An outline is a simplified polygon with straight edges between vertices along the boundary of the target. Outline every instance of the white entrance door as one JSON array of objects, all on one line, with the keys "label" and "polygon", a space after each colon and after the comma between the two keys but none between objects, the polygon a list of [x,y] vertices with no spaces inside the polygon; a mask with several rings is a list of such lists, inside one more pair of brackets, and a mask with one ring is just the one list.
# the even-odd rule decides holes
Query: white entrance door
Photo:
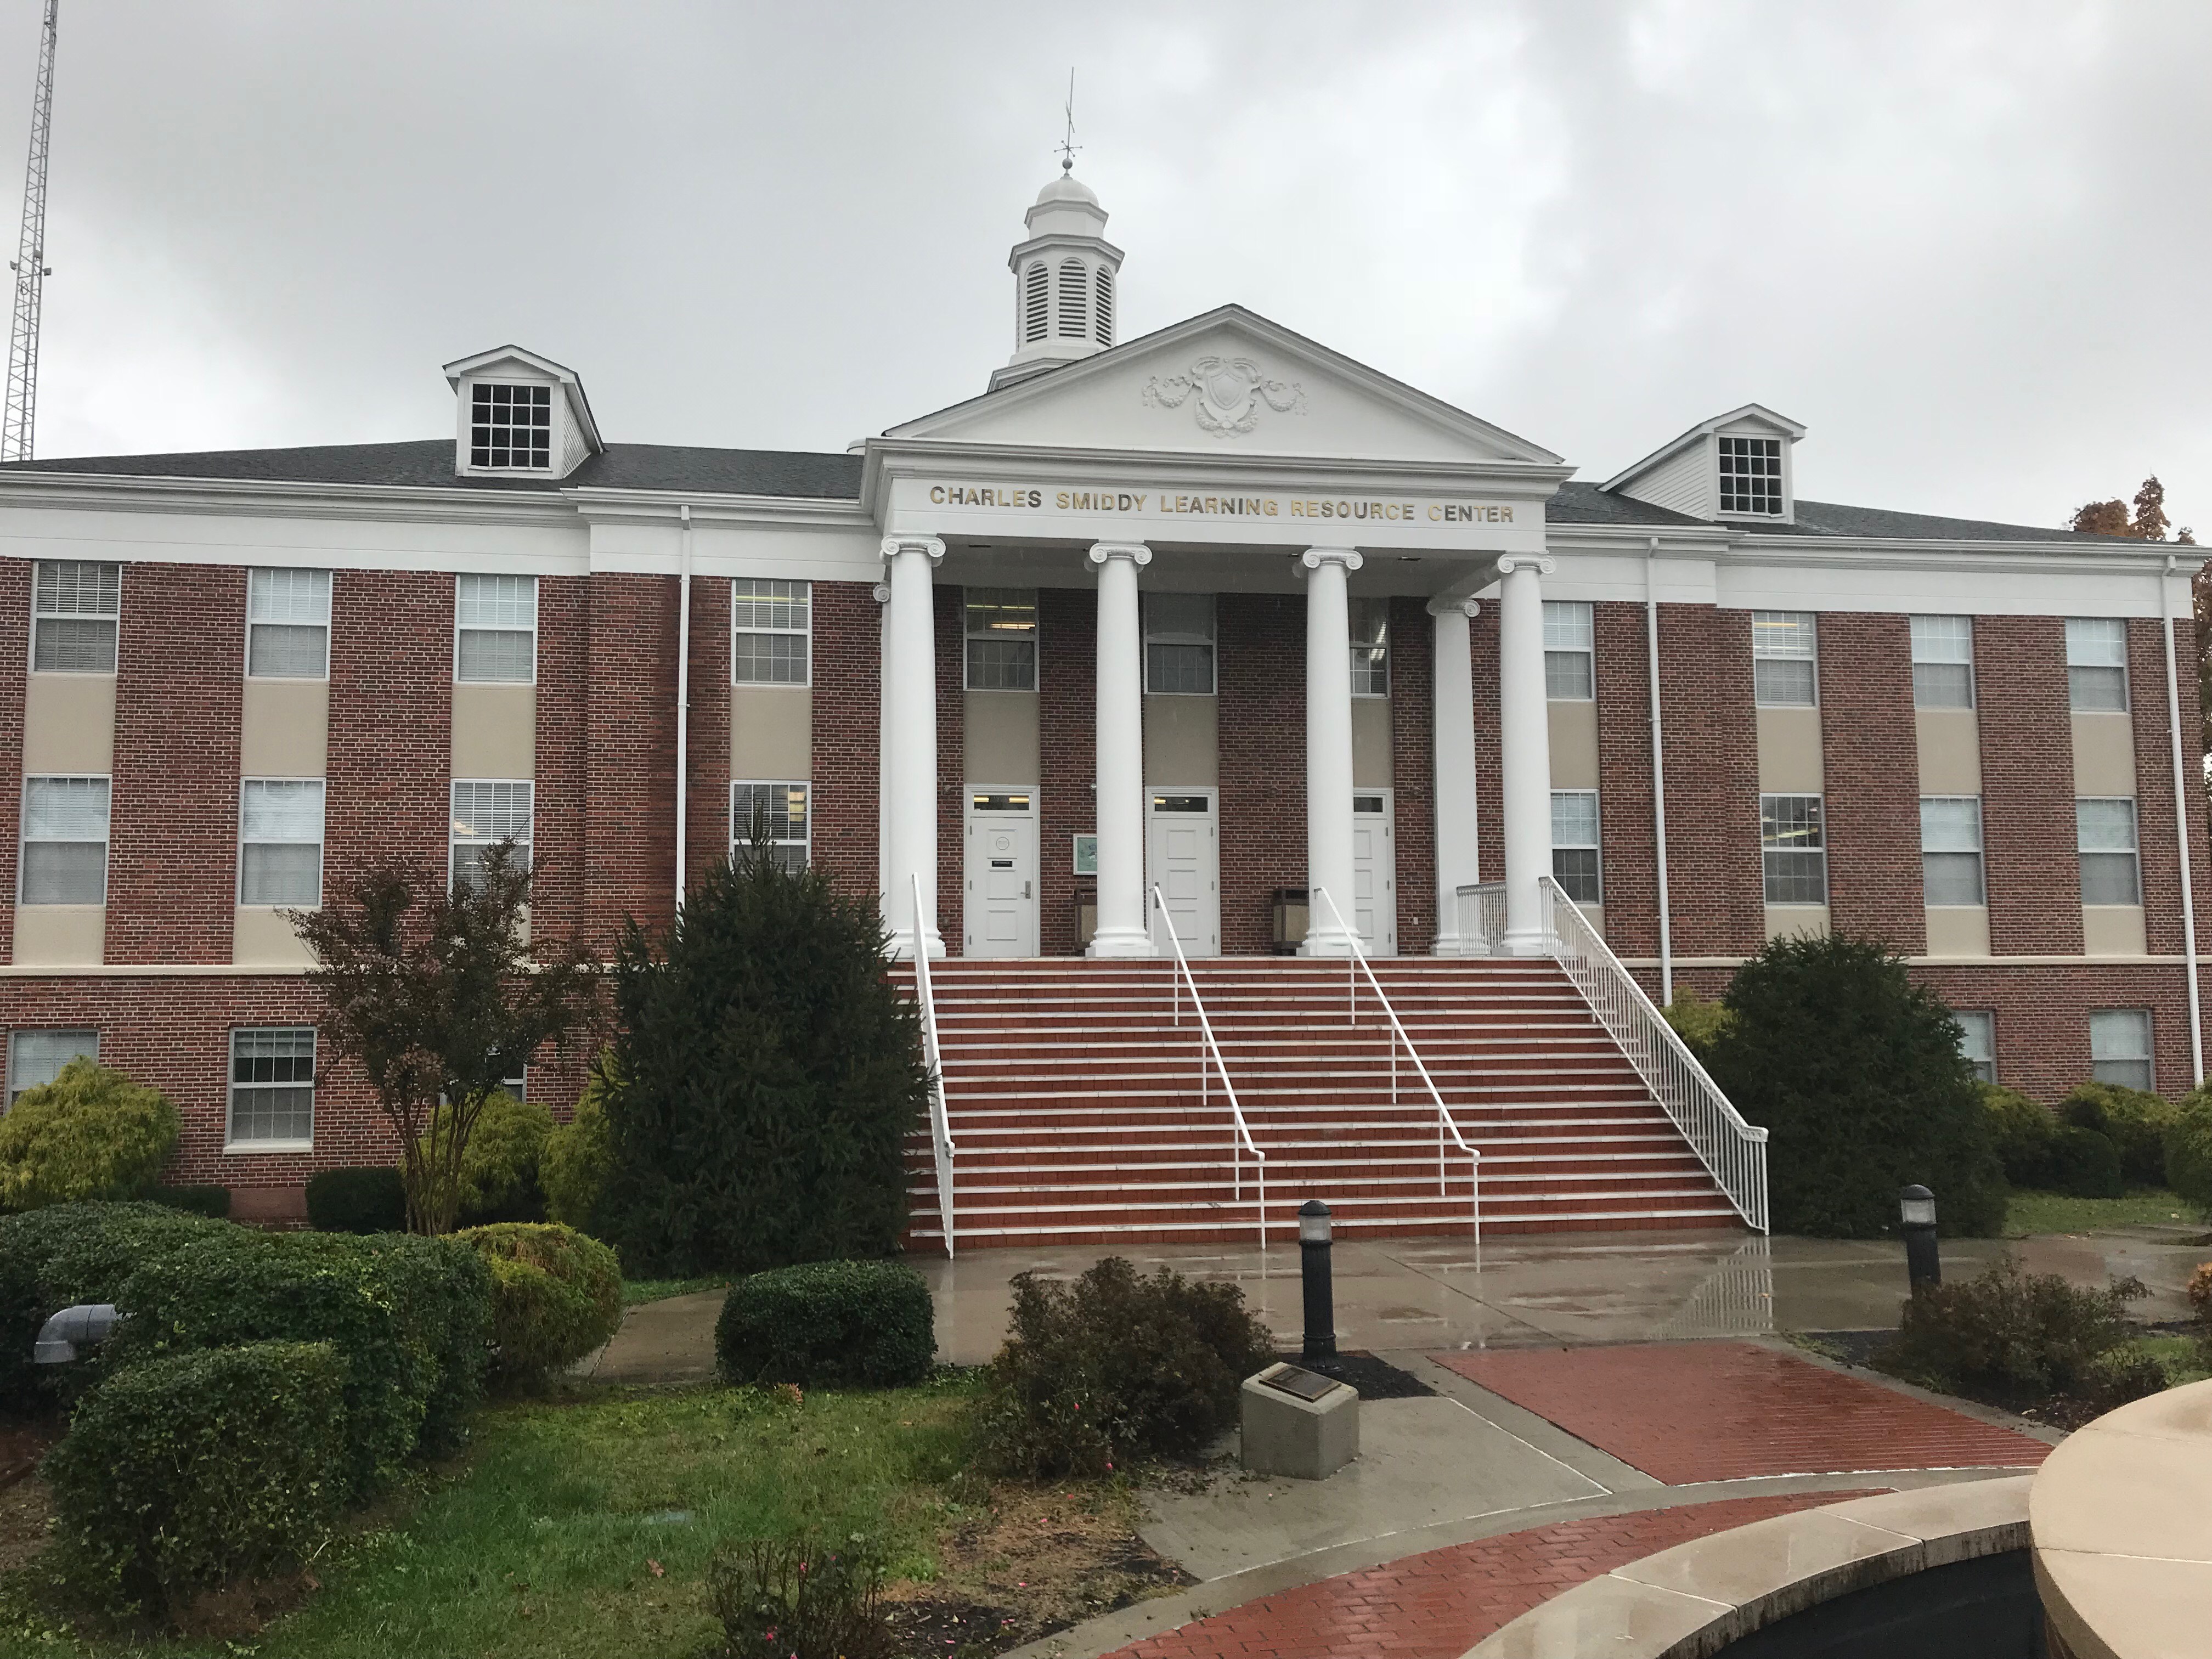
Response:
[{"label": "white entrance door", "polygon": [[967,820],[963,915],[964,955],[989,957],[1034,957],[1039,954],[1037,832],[1034,791],[1007,792],[971,789]]},{"label": "white entrance door", "polygon": [[1371,957],[1390,957],[1397,954],[1395,884],[1395,816],[1392,790],[1356,791],[1353,802],[1354,899],[1352,921],[1364,950]]},{"label": "white entrance door", "polygon": [[[1220,955],[1219,870],[1217,792],[1210,788],[1156,787],[1147,792],[1147,884],[1160,888],[1184,955],[1194,957]],[[1152,921],[1156,942],[1164,954],[1170,950],[1157,915]]]}]

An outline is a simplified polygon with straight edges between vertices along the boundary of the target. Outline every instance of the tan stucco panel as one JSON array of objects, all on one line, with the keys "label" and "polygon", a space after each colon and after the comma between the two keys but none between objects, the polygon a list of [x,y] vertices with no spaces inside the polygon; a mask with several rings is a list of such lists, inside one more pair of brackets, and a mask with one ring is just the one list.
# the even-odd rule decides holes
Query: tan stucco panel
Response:
[{"label": "tan stucco panel", "polygon": [[[1146,695],[1144,699],[1144,774],[1148,786],[1169,784],[1209,787],[1218,786],[1218,699],[1212,696]],[[1303,769],[1303,738],[1294,760]]]},{"label": "tan stucco panel", "polygon": [[312,966],[313,956],[294,931],[283,911],[261,906],[239,906],[234,908],[234,964],[258,966]]},{"label": "tan stucco panel", "polygon": [[1761,793],[1819,794],[1824,792],[1820,717],[1818,708],[1761,708],[1756,710],[1759,752],[1759,785]]},{"label": "tan stucco panel", "polygon": [[965,694],[964,768],[967,783],[1036,787],[1041,783],[1040,698],[1034,691],[969,691]]},{"label": "tan stucco panel", "polygon": [[1601,938],[1604,936],[1605,927],[1603,905],[1596,904],[1579,904],[1578,908]]},{"label": "tan stucco panel", "polygon": [[1393,787],[1392,702],[1388,697],[1355,697],[1352,701],[1353,778],[1355,787],[1376,788]]},{"label": "tan stucco panel", "polygon": [[738,686],[732,688],[731,737],[732,778],[741,781],[806,781],[811,778],[811,690],[805,687]]},{"label": "tan stucco panel", "polygon": [[2090,957],[2141,957],[2147,954],[2144,911],[2142,906],[2082,906],[2084,954]]},{"label": "tan stucco panel", "polygon": [[105,931],[105,905],[33,905],[17,907],[15,918],[13,963],[20,966],[90,966],[102,963]]},{"label": "tan stucco panel", "polygon": [[2130,715],[2123,711],[2072,714],[2075,797],[2133,797],[2136,786],[2134,757],[2134,733]]},{"label": "tan stucco panel", "polygon": [[240,757],[242,777],[318,777],[327,775],[328,682],[246,679],[244,684],[241,713]]},{"label": "tan stucco panel", "polygon": [[1919,793],[1924,796],[1978,796],[1982,791],[1978,716],[1972,709],[1918,709],[1915,714]]},{"label": "tan stucco panel", "polygon": [[1547,704],[1551,785],[1555,789],[1593,789],[1599,788],[1597,706],[1593,701],[1551,702]]},{"label": "tan stucco panel", "polygon": [[1988,957],[1990,954],[1988,909],[1984,907],[1926,907],[1926,954],[1932,957]]},{"label": "tan stucco panel", "polygon": [[112,773],[116,707],[116,679],[112,675],[33,673],[27,676],[24,714],[23,770],[27,775]]},{"label": "tan stucco panel", "polygon": [[453,688],[451,740],[451,775],[460,778],[534,779],[536,688],[532,685],[485,684],[456,684]]},{"label": "tan stucco panel", "polygon": [[1767,905],[1765,909],[1765,930],[1767,939],[1799,935],[1822,936],[1830,931],[1829,908],[1825,905]]}]

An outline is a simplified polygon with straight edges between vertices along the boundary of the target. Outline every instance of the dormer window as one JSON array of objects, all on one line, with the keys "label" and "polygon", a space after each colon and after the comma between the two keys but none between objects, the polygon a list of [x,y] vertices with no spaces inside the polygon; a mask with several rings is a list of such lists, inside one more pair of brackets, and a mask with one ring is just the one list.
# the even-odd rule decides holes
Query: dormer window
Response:
[{"label": "dormer window", "polygon": [[1780,516],[1784,509],[1780,439],[1723,435],[1719,438],[1720,513]]},{"label": "dormer window", "polygon": [[552,390],[550,386],[479,382],[471,387],[470,434],[471,466],[500,470],[550,470]]}]

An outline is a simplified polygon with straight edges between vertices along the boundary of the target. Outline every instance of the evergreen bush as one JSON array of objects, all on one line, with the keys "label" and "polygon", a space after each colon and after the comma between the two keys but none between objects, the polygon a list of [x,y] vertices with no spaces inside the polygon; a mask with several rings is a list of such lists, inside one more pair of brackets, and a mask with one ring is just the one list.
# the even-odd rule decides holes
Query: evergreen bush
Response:
[{"label": "evergreen bush", "polygon": [[403,1171],[395,1167],[328,1169],[310,1177],[306,1187],[306,1203],[311,1224],[320,1232],[369,1234],[403,1231],[406,1223],[406,1202]]},{"label": "evergreen bush", "polygon": [[[544,1102],[520,1100],[502,1089],[492,1091],[481,1104],[460,1153],[458,1177],[459,1216],[465,1225],[476,1226],[497,1222],[543,1222],[545,1218],[545,1203],[540,1183],[541,1158],[554,1127],[550,1109]],[[440,1107],[419,1162],[426,1169],[433,1161],[433,1147],[453,1134],[451,1110]]]},{"label": "evergreen bush", "polygon": [[152,1183],[173,1152],[181,1129],[178,1109],[160,1091],[136,1084],[125,1074],[82,1056],[70,1060],[51,1083],[25,1090],[0,1116],[0,1210],[19,1211],[61,1203],[125,1200],[138,1196]]},{"label": "evergreen bush", "polygon": [[716,1351],[722,1376],[732,1384],[787,1382],[809,1387],[884,1387],[921,1382],[931,1370],[936,1349],[932,1297],[921,1273],[902,1262],[829,1261],[756,1273],[732,1285],[716,1325]]},{"label": "evergreen bush", "polygon": [[614,988],[620,1033],[612,1048],[616,1085],[605,1096],[613,1157],[599,1221],[631,1273],[683,1276],[755,1271],[801,1262],[892,1255],[906,1220],[906,1139],[924,1114],[928,1079],[915,1006],[884,971],[884,936],[873,904],[840,896],[819,870],[791,873],[765,857],[716,866],[690,896],[661,949],[633,921],[617,947]]},{"label": "evergreen bush", "polygon": [[1728,1027],[1733,1018],[1725,1003],[1704,998],[1692,987],[1684,982],[1678,987],[1674,997],[1662,1011],[1664,1018],[1701,1063],[1707,1061],[1721,1033]]},{"label": "evergreen bush", "polygon": [[344,1362],[330,1345],[270,1342],[171,1356],[133,1366],[111,1377],[77,1409],[68,1433],[41,1466],[57,1510],[57,1543],[66,1582],[105,1606],[170,1615],[198,1594],[242,1577],[270,1577],[300,1564],[325,1535],[343,1494]]},{"label": "evergreen bush", "polygon": [[[2139,1280],[2118,1280],[2104,1291],[2079,1290],[2057,1275],[2029,1275],[2008,1255],[1973,1279],[1919,1288],[1905,1307],[1899,1334],[1873,1356],[1879,1369],[1939,1391],[2027,1405],[2058,1395],[2101,1403],[2149,1376],[2118,1357],[2139,1334],[2125,1316],[2126,1303],[2148,1294]],[[2154,1384],[2130,1398],[2165,1386],[2162,1370]]]},{"label": "evergreen bush", "polygon": [[2053,1136],[2059,1125],[2052,1113],[2042,1104],[2014,1091],[1995,1085],[1980,1085],[1980,1096],[1989,1119],[1996,1149],[2008,1182],[2015,1188],[2052,1189],[2051,1147]]},{"label": "evergreen bush", "polygon": [[191,1184],[179,1186],[156,1185],[147,1188],[143,1197],[149,1202],[216,1219],[228,1219],[232,1206],[232,1195],[229,1188],[217,1184]]},{"label": "evergreen bush", "polygon": [[540,1179],[550,1220],[590,1233],[599,1231],[598,1212],[611,1166],[611,1143],[605,1100],[611,1085],[607,1073],[611,1058],[605,1054],[592,1072],[568,1123],[556,1126],[547,1140],[540,1164]]},{"label": "evergreen bush", "polygon": [[624,1307],[620,1266],[612,1249],[564,1225],[505,1222],[463,1231],[453,1237],[483,1257],[492,1284],[493,1374],[500,1385],[514,1389],[537,1386],[553,1372],[582,1359],[608,1341],[620,1327]]},{"label": "evergreen bush", "polygon": [[1716,1041],[1709,1069],[1748,1121],[1766,1127],[1771,1216],[1775,1231],[1834,1237],[1876,1237],[1897,1228],[1899,1189],[1918,1182],[1936,1194],[1940,1225],[1950,1235],[1992,1236],[2003,1226],[2007,1192],[1989,1121],[1970,1068],[1958,1052],[1962,1033],[1940,1000],[1910,980],[1904,962],[1877,940],[1839,933],[1777,939],[1740,969],[1725,999],[1733,1018]]},{"label": "evergreen bush", "polygon": [[2203,1218],[2212,1221],[2212,1088],[2200,1088],[2184,1098],[2166,1133],[2164,1163],[2166,1184]]},{"label": "evergreen bush", "polygon": [[2177,1113],[2174,1105],[2155,1093],[2093,1081],[2078,1085],[2062,1103],[2058,1113],[2064,1121],[2104,1135],[2118,1150],[2124,1182],[2132,1185],[2155,1186],[2163,1184],[2165,1136]]},{"label": "evergreen bush", "polygon": [[2118,1151],[2106,1136],[2078,1124],[2068,1123],[2056,1127],[2048,1146],[2046,1167],[2049,1189],[2074,1196],[2091,1198],[2117,1198],[2124,1195],[2125,1187]]}]

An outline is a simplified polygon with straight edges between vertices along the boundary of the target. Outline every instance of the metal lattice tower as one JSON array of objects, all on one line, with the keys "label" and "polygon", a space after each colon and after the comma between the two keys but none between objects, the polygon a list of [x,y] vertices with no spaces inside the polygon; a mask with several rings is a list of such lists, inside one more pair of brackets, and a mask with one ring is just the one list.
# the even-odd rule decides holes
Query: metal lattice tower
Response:
[{"label": "metal lattice tower", "polygon": [[4,411],[0,414],[0,460],[28,459],[33,454],[43,279],[52,272],[44,261],[44,231],[58,0],[46,0],[43,34],[38,69],[18,258],[10,265],[15,275],[9,361]]}]

